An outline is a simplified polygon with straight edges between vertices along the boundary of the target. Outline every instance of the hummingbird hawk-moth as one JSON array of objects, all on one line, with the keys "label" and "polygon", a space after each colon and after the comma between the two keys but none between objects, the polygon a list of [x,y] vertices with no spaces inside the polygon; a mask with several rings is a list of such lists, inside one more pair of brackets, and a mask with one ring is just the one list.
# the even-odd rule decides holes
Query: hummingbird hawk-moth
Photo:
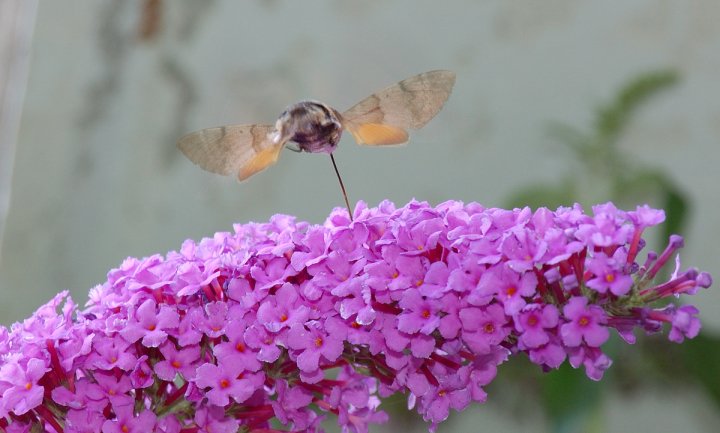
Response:
[{"label": "hummingbird hawk-moth", "polygon": [[[296,151],[330,154],[337,174],[337,169],[332,153],[336,148],[344,130],[348,130],[358,144],[372,146],[398,145],[408,141],[408,130],[421,128],[438,113],[448,98],[455,82],[455,74],[444,69],[422,73],[408,78],[371,95],[342,113],[323,103],[310,100],[298,102],[286,108],[274,124],[231,125],[205,129],[184,136],[176,143],[185,156],[205,170],[223,175],[235,175],[240,182],[263,170],[276,162],[283,147],[292,142],[298,145]],[[340,179],[346,203],[351,210]]]}]

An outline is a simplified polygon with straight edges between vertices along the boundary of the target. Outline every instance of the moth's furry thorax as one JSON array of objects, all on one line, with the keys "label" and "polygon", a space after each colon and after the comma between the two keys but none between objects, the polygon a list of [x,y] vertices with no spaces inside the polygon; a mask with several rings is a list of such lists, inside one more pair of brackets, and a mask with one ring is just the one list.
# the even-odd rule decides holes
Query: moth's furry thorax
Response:
[{"label": "moth's furry thorax", "polygon": [[340,114],[334,109],[322,103],[314,101],[302,101],[287,107],[277,120],[273,140],[280,141],[291,141],[298,144],[299,150],[311,153],[333,153],[341,137],[343,129]]}]

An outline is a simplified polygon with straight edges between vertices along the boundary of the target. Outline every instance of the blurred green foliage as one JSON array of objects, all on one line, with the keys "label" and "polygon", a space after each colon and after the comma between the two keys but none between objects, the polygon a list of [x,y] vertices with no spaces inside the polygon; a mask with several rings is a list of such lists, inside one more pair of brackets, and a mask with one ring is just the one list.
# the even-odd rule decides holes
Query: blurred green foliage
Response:
[{"label": "blurred green foliage", "polygon": [[[571,159],[567,161],[568,171],[557,184],[534,185],[519,191],[508,200],[511,207],[547,207],[553,209],[577,202],[586,206],[611,200],[622,208],[632,208],[641,203],[665,209],[666,219],[656,244],[664,245],[671,233],[682,233],[691,204],[682,190],[662,169],[640,163],[618,145],[636,113],[661,91],[672,88],[678,81],[678,74],[670,69],[643,74],[624,85],[612,101],[596,110],[592,127],[587,131],[561,124],[551,125],[551,136],[570,150]],[[635,346],[628,346],[617,337],[609,343],[606,352],[616,362],[601,382],[591,382],[581,370],[574,370],[565,363],[559,370],[544,375],[528,362],[514,360],[502,367],[494,386],[497,392],[509,382],[520,382],[526,398],[539,401],[554,433],[578,431],[603,431],[602,418],[598,414],[607,390],[612,387],[628,393],[647,388],[685,385],[702,387],[720,408],[720,338],[703,333],[696,338],[679,345],[668,342],[665,336],[640,338]]]}]

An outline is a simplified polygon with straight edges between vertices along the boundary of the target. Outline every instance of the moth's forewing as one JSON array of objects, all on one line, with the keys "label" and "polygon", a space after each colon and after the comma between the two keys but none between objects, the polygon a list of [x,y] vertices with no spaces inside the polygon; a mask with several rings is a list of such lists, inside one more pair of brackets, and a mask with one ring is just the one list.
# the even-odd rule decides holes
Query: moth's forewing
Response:
[{"label": "moth's forewing", "polygon": [[276,143],[270,139],[269,134],[275,129],[270,125],[230,125],[226,126],[205,129],[191,133],[182,137],[177,144],[178,148],[193,162],[206,170],[223,175],[234,175],[241,181],[275,163],[284,144],[283,142]]},{"label": "moth's forewing", "polygon": [[[455,82],[455,75],[452,71],[440,70],[422,73],[399,82],[376,93],[363,100],[342,114],[344,126],[352,132],[357,140],[357,132],[363,124],[383,124],[402,129],[416,129],[422,127],[438,113],[448,98]],[[365,142],[363,144],[386,144]]]}]

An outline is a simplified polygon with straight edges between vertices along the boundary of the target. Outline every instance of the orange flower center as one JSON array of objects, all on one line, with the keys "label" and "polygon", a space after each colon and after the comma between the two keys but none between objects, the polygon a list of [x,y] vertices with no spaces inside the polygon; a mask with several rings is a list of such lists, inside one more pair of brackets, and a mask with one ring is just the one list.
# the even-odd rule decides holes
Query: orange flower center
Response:
[{"label": "orange flower center", "polygon": [[222,379],[220,382],[220,387],[224,389],[230,386],[230,382],[226,379]]},{"label": "orange flower center", "polygon": [[495,328],[493,323],[489,322],[490,323],[486,323],[483,328],[484,332],[489,334],[494,333],[495,329]]},{"label": "orange flower center", "polygon": [[606,282],[610,283],[614,282],[615,278],[615,275],[613,274],[606,274],[605,278]]},{"label": "orange flower center", "polygon": [[244,344],[240,342],[238,342],[235,347],[238,352],[244,353],[246,348]]},{"label": "orange flower center", "polygon": [[26,390],[30,390],[33,386],[32,382],[28,382],[27,384],[26,382],[25,388]]},{"label": "orange flower center", "polygon": [[431,312],[430,311],[426,309],[421,313],[422,317],[426,319],[430,318],[431,314]]},{"label": "orange flower center", "polygon": [[150,331],[154,331],[156,329],[156,325],[154,324],[152,324],[147,327],[147,329]]},{"label": "orange flower center", "polygon": [[281,314],[280,318],[280,322],[284,322],[288,320],[288,318],[287,314],[283,313],[284,314]]},{"label": "orange flower center", "polygon": [[517,289],[515,286],[511,286],[507,288],[506,293],[507,297],[509,298],[513,296],[517,291]]},{"label": "orange flower center", "polygon": [[535,326],[538,324],[538,320],[536,316],[535,317],[534,315],[529,317],[527,323],[531,326]]},{"label": "orange flower center", "polygon": [[586,316],[582,316],[584,317],[581,317],[579,321],[578,320],[579,325],[583,327],[587,326],[590,322],[589,318]]},{"label": "orange flower center", "polygon": [[315,340],[315,344],[317,347],[321,347],[323,344],[323,339],[321,337],[317,337]]},{"label": "orange flower center", "polygon": [[171,363],[172,366],[177,369],[178,368],[179,368],[183,365],[177,360],[173,360]]}]

